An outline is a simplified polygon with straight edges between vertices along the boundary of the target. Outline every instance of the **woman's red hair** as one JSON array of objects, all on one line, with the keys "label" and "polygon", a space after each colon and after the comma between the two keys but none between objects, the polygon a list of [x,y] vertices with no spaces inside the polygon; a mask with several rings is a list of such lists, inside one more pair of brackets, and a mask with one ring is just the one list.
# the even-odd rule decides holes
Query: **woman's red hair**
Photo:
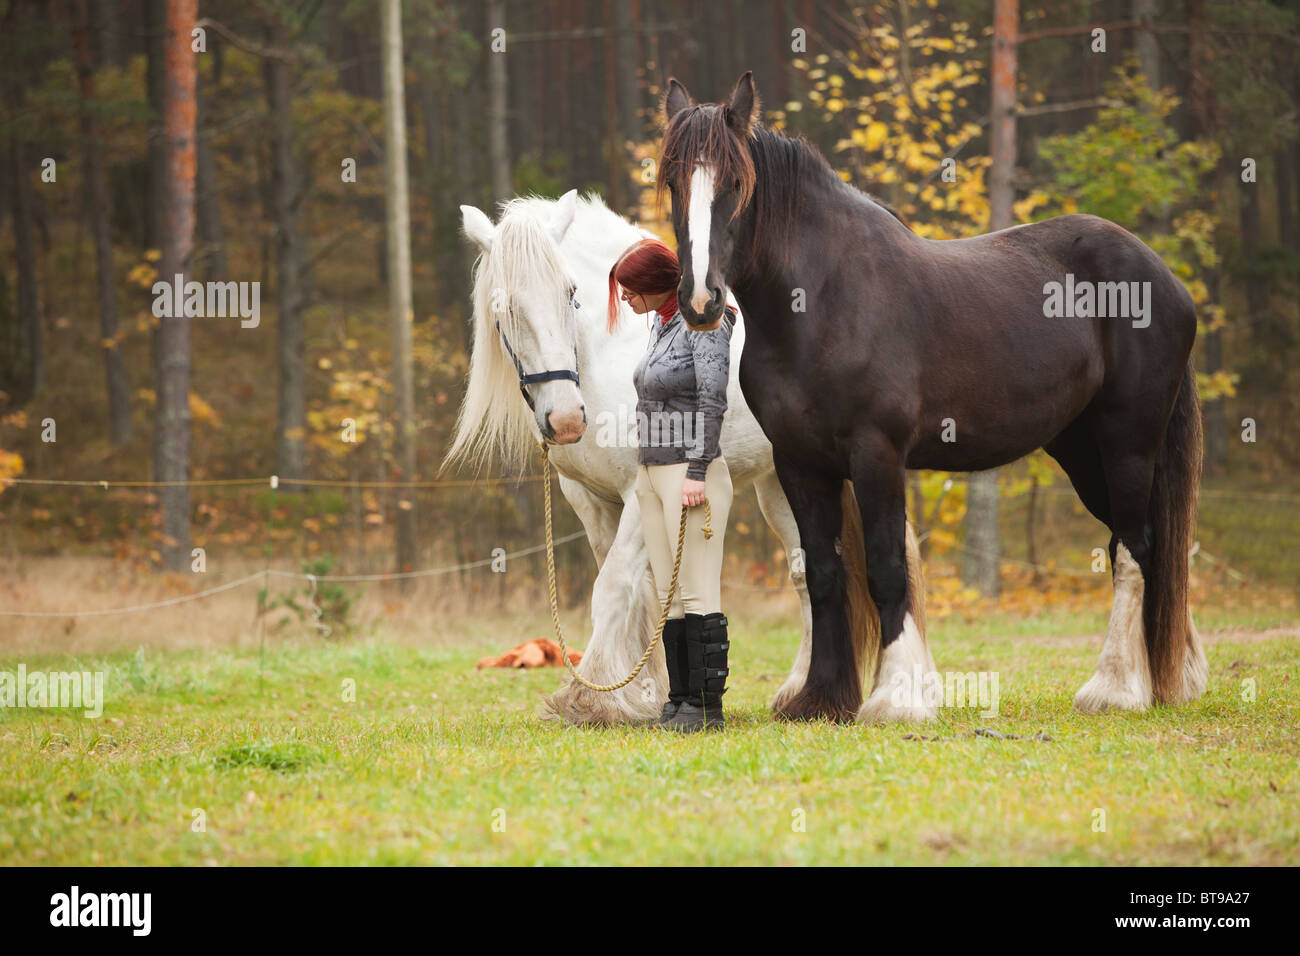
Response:
[{"label": "woman's red hair", "polygon": [[669,318],[676,314],[676,292],[681,276],[679,261],[672,249],[658,239],[648,238],[639,241],[628,248],[614,264],[609,273],[609,288],[607,329],[611,334],[617,330],[619,319],[619,286],[639,295],[670,294],[670,298],[658,310]]}]

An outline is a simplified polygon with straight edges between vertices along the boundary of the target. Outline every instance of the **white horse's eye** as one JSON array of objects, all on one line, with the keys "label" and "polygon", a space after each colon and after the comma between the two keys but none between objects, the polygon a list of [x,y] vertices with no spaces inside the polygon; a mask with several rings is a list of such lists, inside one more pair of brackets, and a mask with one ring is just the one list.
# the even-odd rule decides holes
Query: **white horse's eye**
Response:
[{"label": "white horse's eye", "polygon": [[576,295],[572,299],[572,304],[575,309],[580,309],[581,307]]}]

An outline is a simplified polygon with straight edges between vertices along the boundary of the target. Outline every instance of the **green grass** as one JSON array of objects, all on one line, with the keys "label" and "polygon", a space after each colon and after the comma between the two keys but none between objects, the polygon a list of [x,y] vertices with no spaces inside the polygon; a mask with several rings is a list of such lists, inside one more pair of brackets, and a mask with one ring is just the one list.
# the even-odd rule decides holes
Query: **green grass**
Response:
[{"label": "green grass", "polygon": [[[934,650],[940,669],[999,671],[1001,716],[983,719],[976,710],[952,710],[923,728],[777,723],[765,709],[798,643],[792,627],[733,615],[733,674],[724,733],[683,739],[646,728],[574,729],[539,723],[532,714],[540,695],[557,687],[558,671],[473,671],[482,647],[411,649],[381,643],[288,645],[268,651],[263,673],[256,653],[182,653],[25,657],[27,670],[105,670],[107,700],[101,720],[54,710],[0,710],[0,861],[5,864],[778,864],[1293,864],[1300,862],[1297,802],[1297,649],[1290,638],[1211,644],[1211,684],[1205,698],[1182,708],[1088,718],[1071,710],[1072,694],[1091,673],[1101,641],[1006,636],[935,627]],[[1074,634],[1079,621],[1063,618],[1054,630]],[[1255,702],[1242,700],[1248,678],[1259,691]],[[980,727],[1027,739],[977,736]],[[1095,810],[1105,810],[1106,830],[1094,831]],[[355,681],[355,702],[344,701],[347,680]]]}]

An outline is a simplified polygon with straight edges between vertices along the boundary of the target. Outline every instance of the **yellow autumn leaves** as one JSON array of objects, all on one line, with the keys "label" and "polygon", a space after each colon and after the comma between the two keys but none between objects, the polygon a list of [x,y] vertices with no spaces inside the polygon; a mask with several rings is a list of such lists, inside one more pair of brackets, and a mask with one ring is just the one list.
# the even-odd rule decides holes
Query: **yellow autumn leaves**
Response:
[{"label": "yellow autumn leaves", "polygon": [[792,61],[795,68],[804,72],[809,84],[803,101],[793,100],[776,117],[780,124],[788,113],[817,110],[828,128],[845,130],[829,149],[841,178],[883,197],[901,213],[918,233],[937,238],[977,234],[987,228],[988,209],[984,179],[989,157],[962,155],[963,148],[983,130],[965,94],[966,88],[980,81],[985,64],[970,53],[978,46],[966,23],[948,23],[939,15],[918,16],[901,31],[889,23],[861,30],[858,45],[835,55],[824,54]]}]

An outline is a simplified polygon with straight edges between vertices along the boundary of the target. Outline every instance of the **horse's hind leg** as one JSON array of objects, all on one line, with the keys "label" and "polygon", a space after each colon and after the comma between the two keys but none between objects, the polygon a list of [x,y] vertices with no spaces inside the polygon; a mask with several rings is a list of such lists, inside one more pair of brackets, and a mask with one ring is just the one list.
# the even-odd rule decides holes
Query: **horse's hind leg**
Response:
[{"label": "horse's hind leg", "polygon": [[812,651],[812,606],[809,596],[805,571],[801,562],[797,560],[800,541],[797,523],[774,469],[761,475],[755,481],[755,489],[760,509],[766,521],[782,543],[790,569],[790,580],[800,600],[803,635],[791,673],[776,693],[771,705],[773,712],[781,712],[784,707],[803,687],[807,677]]},{"label": "horse's hind leg", "polygon": [[1110,542],[1114,599],[1106,637],[1094,676],[1076,693],[1075,707],[1086,713],[1099,713],[1108,710],[1145,710],[1153,701],[1152,677],[1144,625],[1145,587],[1150,577],[1151,533],[1149,507],[1154,470],[1154,453],[1146,450],[1130,435],[1120,451],[1101,450],[1100,465],[1105,475],[1112,536]]},{"label": "horse's hind leg", "polygon": [[872,691],[858,712],[859,721],[925,720],[937,716],[938,675],[923,632],[912,614],[906,539],[905,473],[902,456],[882,438],[866,442],[855,452],[853,483],[860,512],[865,545],[868,585],[879,615],[881,634],[881,651]]},{"label": "horse's hind leg", "polygon": [[1044,448],[1060,465],[1067,475],[1084,505],[1095,517],[1109,528],[1111,524],[1111,513],[1105,473],[1098,448],[1084,425],[1077,420]]}]

